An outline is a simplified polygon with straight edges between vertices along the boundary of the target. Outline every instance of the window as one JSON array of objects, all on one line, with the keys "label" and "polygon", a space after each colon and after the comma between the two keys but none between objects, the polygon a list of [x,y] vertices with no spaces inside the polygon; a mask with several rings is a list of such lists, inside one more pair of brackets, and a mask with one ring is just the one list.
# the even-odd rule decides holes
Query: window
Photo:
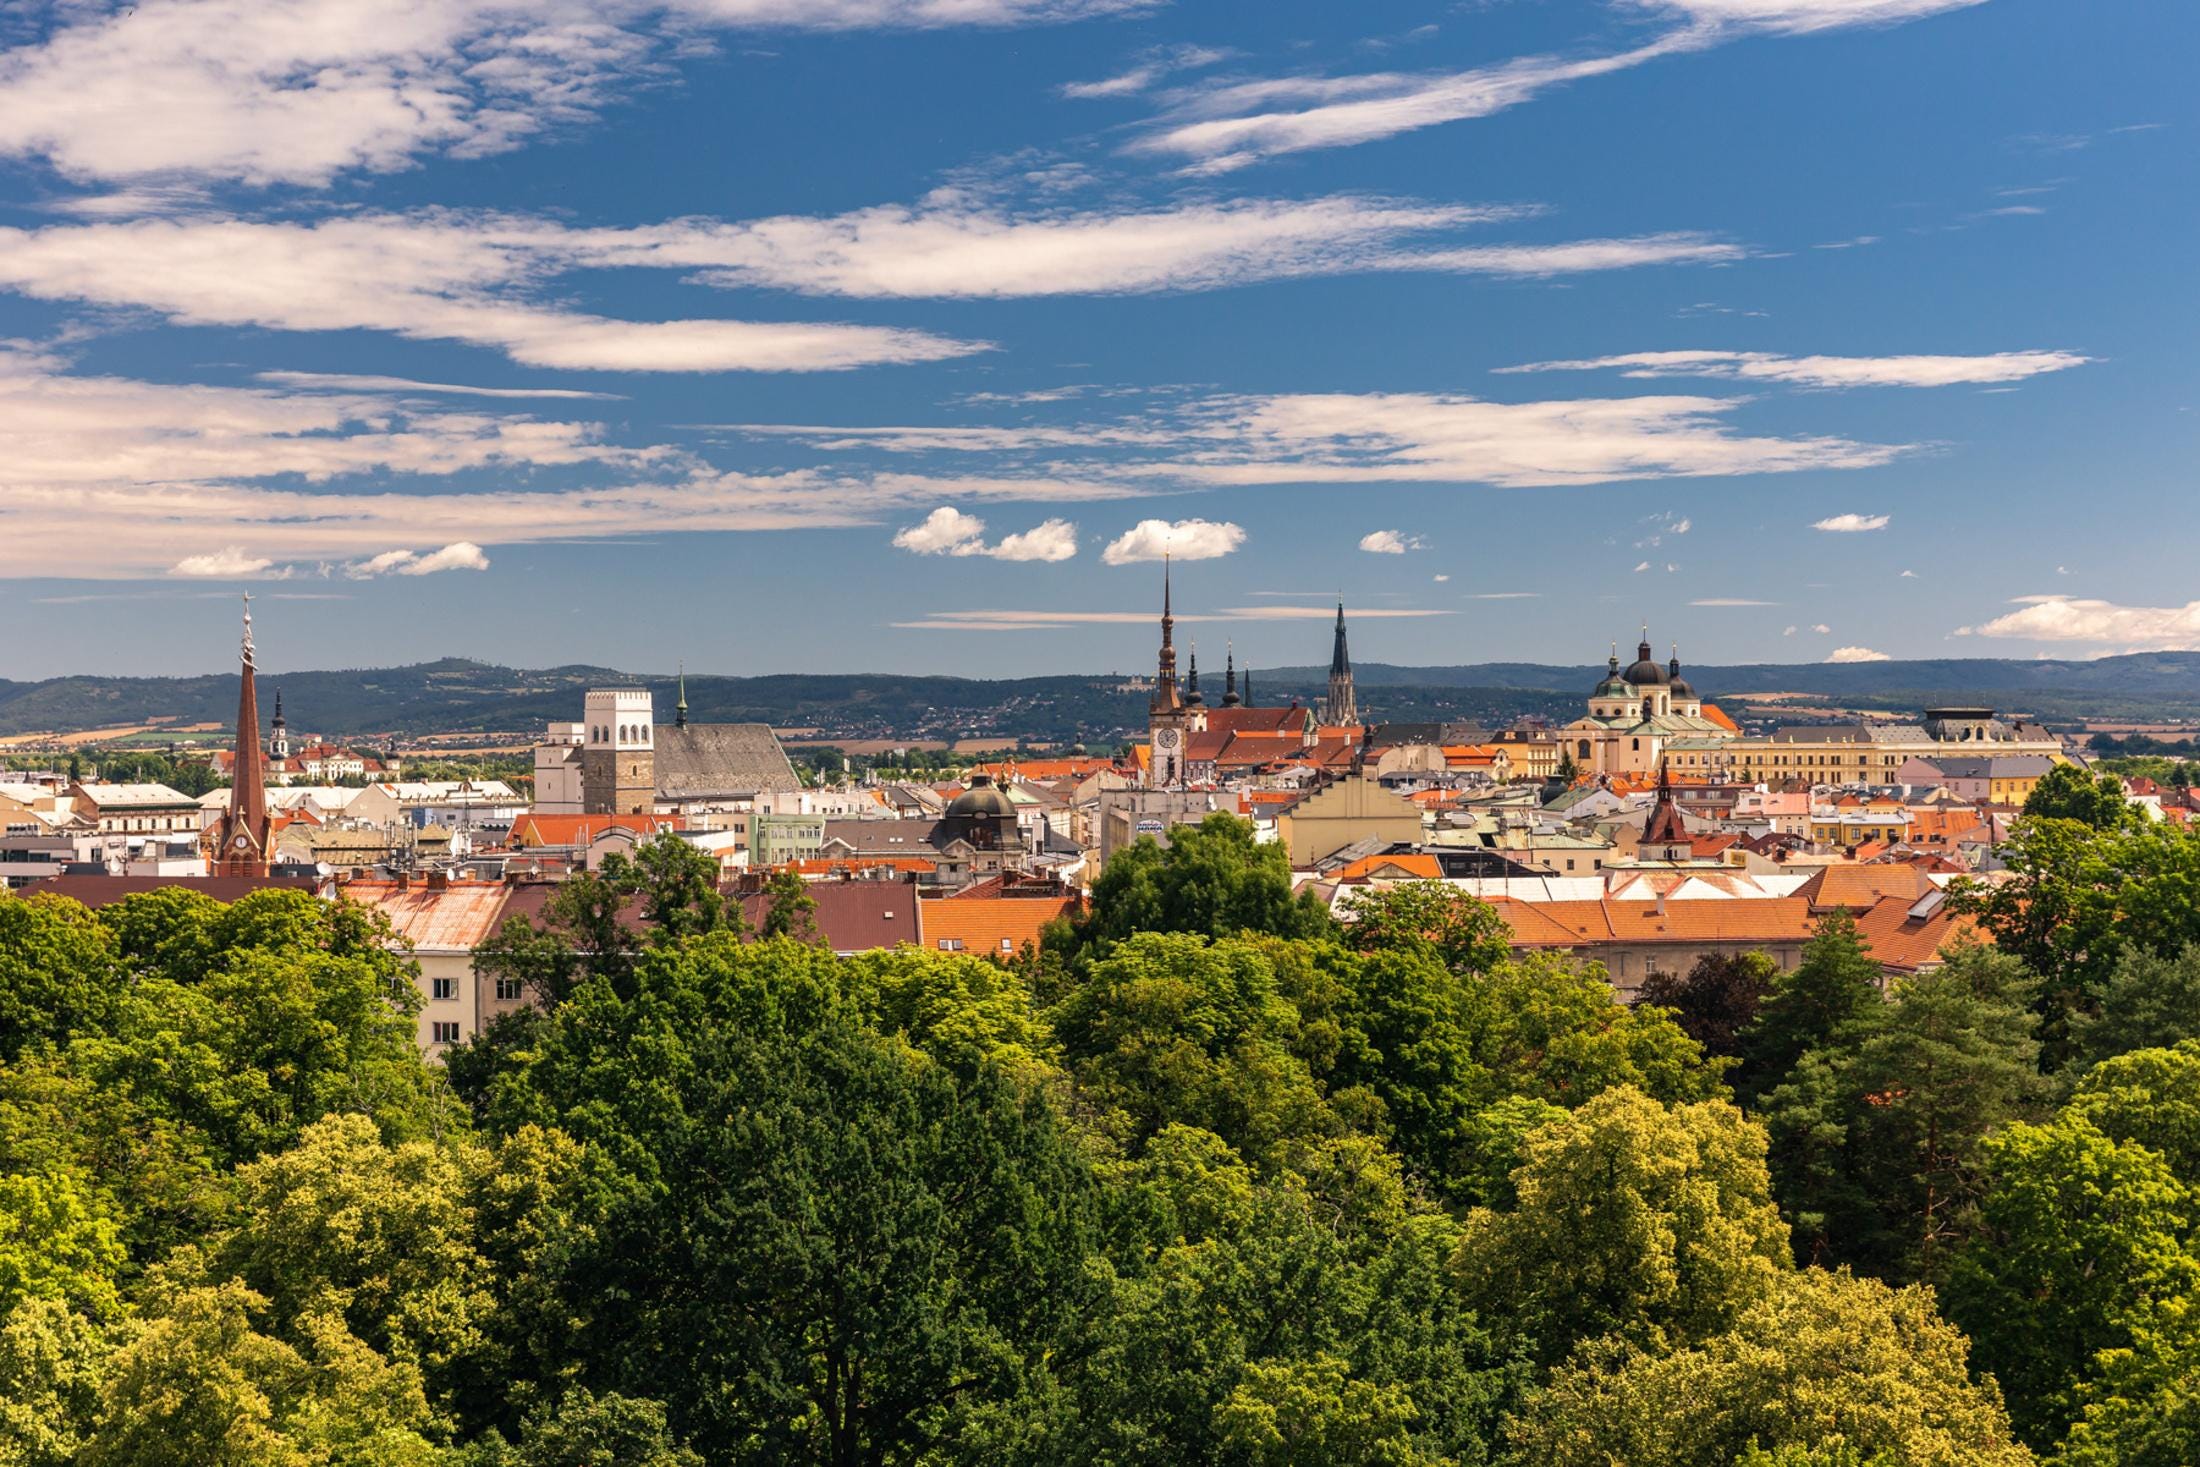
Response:
[{"label": "window", "polygon": [[446,1045],[458,1043],[460,1038],[460,1026],[457,1022],[445,1021],[438,1021],[431,1024],[431,1037],[433,1044]]},{"label": "window", "polygon": [[457,996],[457,984],[455,978],[438,977],[432,980],[432,998],[436,1000],[454,1000]]},{"label": "window", "polygon": [[950,951],[962,951],[964,947],[964,941],[958,938],[940,938],[937,945],[941,950]]},{"label": "window", "polygon": [[520,979],[506,976],[497,978],[495,982],[495,998],[500,1001],[516,1001],[522,997],[522,983]]},{"label": "window", "polygon": [[1004,937],[1000,939],[999,946],[1003,952],[1014,952],[1014,944],[1012,938]]}]

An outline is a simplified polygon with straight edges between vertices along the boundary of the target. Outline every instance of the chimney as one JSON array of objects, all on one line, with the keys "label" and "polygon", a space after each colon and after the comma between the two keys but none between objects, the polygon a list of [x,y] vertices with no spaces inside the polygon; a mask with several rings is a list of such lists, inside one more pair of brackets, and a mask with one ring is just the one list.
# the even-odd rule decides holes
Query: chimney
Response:
[{"label": "chimney", "polygon": [[428,872],[426,876],[426,888],[431,892],[439,892],[447,890],[450,884],[449,874],[447,870],[438,868]]}]

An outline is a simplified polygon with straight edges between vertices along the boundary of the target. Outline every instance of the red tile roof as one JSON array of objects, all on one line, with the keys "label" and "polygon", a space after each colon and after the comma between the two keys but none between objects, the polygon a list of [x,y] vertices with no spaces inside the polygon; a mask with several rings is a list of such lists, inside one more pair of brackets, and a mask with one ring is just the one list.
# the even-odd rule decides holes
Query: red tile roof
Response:
[{"label": "red tile roof", "polygon": [[514,823],[508,843],[514,849],[542,846],[564,847],[586,845],[607,830],[618,829],[630,830],[645,838],[684,828],[684,817],[674,815],[602,815],[528,814]]},{"label": "red tile roof", "polygon": [[1036,947],[1041,930],[1050,922],[1078,911],[1082,904],[1075,898],[1002,897],[926,899],[921,908],[922,944],[929,948],[1000,957],[1012,957],[1028,944]]}]

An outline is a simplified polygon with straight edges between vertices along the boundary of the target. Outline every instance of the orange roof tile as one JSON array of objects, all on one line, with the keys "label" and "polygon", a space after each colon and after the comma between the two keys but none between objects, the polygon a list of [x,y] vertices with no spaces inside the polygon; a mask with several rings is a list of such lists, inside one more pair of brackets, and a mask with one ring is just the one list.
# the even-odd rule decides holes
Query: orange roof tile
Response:
[{"label": "orange roof tile", "polygon": [[588,844],[605,831],[616,829],[632,830],[644,838],[684,828],[684,817],[673,815],[610,815],[528,814],[515,821],[508,842],[515,849],[543,846],[575,846]]},{"label": "orange roof tile", "polygon": [[920,904],[920,941],[925,947],[1000,957],[1013,956],[1027,944],[1036,945],[1044,925],[1081,909],[1077,898],[979,897],[975,898],[927,898]]},{"label": "orange roof tile", "polygon": [[1439,880],[1444,875],[1436,855],[1416,853],[1394,855],[1370,855],[1354,861],[1337,873],[1334,879],[1341,882],[1364,881],[1378,875],[1407,877],[1416,879]]},{"label": "orange roof tile", "polygon": [[1610,942],[1781,942],[1806,940],[1811,934],[1812,919],[1808,903],[1796,898],[1674,900],[1664,903],[1602,900],[1528,903],[1498,896],[1490,902],[1514,933],[1516,945],[1565,947]]}]

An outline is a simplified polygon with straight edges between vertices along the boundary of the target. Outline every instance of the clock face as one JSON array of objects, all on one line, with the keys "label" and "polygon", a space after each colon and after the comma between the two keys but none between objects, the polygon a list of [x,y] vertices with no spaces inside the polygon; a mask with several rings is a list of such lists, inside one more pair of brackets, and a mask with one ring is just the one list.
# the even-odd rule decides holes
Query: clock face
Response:
[{"label": "clock face", "polygon": [[1161,728],[1154,733],[1154,742],[1156,747],[1165,751],[1174,751],[1180,742],[1181,736],[1178,730],[1171,728]]},{"label": "clock face", "polygon": [[240,832],[233,838],[232,845],[236,849],[242,852],[251,848],[251,838],[247,833]]}]

